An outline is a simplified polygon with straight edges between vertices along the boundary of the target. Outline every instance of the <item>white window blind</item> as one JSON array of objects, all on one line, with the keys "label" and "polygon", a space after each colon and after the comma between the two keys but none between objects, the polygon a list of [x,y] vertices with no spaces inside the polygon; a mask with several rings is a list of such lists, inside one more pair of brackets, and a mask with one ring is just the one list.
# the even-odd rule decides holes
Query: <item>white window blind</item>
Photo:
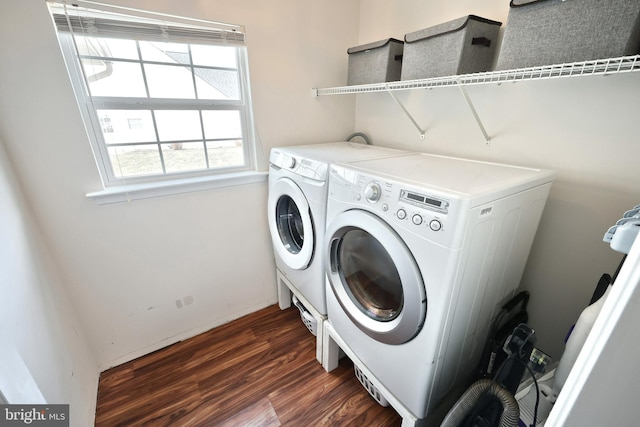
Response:
[{"label": "white window blind", "polygon": [[[58,31],[65,32],[89,33],[97,37],[108,37],[167,42],[221,44],[244,45],[245,41],[243,26],[231,25],[176,17],[171,17],[180,22],[167,21],[171,16],[151,13],[138,10],[91,2],[74,2],[69,4],[61,3],[50,3],[50,8]],[[79,6],[84,5],[104,8],[101,10]]]},{"label": "white window blind", "polygon": [[72,82],[105,187],[226,174],[242,171],[255,170],[255,150],[244,29],[240,26],[165,15],[91,2],[48,2]]}]

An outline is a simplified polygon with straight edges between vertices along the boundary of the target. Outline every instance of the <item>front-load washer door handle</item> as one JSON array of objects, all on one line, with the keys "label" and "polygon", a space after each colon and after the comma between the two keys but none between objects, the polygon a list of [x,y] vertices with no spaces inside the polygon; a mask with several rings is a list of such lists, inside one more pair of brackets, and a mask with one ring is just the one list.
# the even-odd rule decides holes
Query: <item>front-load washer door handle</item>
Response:
[{"label": "front-load washer door handle", "polygon": [[340,238],[333,238],[331,241],[330,246],[329,261],[331,273],[337,274],[339,269],[339,259],[338,254],[340,242]]}]

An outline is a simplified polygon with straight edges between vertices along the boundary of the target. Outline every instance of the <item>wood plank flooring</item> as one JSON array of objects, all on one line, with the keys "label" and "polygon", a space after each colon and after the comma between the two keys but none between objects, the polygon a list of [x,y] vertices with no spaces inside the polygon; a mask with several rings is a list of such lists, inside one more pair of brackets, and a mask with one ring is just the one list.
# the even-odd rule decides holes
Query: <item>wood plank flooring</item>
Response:
[{"label": "wood plank flooring", "polygon": [[328,374],[315,359],[315,340],[302,323],[297,309],[292,308],[282,311],[275,305],[104,372],[100,376],[95,424],[100,427],[129,426],[216,426],[224,427],[331,426],[399,426],[402,420],[393,409],[379,406],[368,394],[355,378],[352,365],[348,358],[343,358],[338,369]]}]

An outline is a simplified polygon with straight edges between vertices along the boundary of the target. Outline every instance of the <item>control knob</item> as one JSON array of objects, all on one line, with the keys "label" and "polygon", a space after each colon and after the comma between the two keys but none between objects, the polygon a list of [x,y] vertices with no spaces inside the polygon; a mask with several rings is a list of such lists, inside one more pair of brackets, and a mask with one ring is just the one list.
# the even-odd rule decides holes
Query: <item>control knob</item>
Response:
[{"label": "control knob", "polygon": [[289,169],[293,169],[296,166],[297,162],[294,156],[289,159],[289,163],[288,167]]},{"label": "control knob", "polygon": [[368,183],[364,190],[364,195],[367,201],[371,203],[375,203],[376,202],[380,199],[381,195],[381,190],[382,192],[380,185],[374,182],[369,182],[371,183]]},{"label": "control knob", "polygon": [[434,231],[438,231],[442,228],[442,224],[439,220],[435,219],[434,219],[430,221],[429,225],[430,229]]}]

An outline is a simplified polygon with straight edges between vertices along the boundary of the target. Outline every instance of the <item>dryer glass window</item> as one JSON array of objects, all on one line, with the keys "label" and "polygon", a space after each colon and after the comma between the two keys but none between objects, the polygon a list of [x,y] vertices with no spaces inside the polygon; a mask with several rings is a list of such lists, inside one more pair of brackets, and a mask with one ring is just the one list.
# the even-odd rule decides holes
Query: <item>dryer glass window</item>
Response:
[{"label": "dryer glass window", "polygon": [[351,298],[358,308],[370,317],[378,321],[390,321],[397,317],[403,308],[403,294],[401,280],[391,257],[381,243],[370,234],[360,229],[355,229],[344,234],[338,252],[338,258],[342,280]]},{"label": "dryer glass window", "polygon": [[301,251],[304,241],[304,228],[300,212],[296,204],[293,199],[287,196],[283,196],[278,200],[276,207],[276,219],[279,235],[282,242],[286,249],[295,255]]}]

